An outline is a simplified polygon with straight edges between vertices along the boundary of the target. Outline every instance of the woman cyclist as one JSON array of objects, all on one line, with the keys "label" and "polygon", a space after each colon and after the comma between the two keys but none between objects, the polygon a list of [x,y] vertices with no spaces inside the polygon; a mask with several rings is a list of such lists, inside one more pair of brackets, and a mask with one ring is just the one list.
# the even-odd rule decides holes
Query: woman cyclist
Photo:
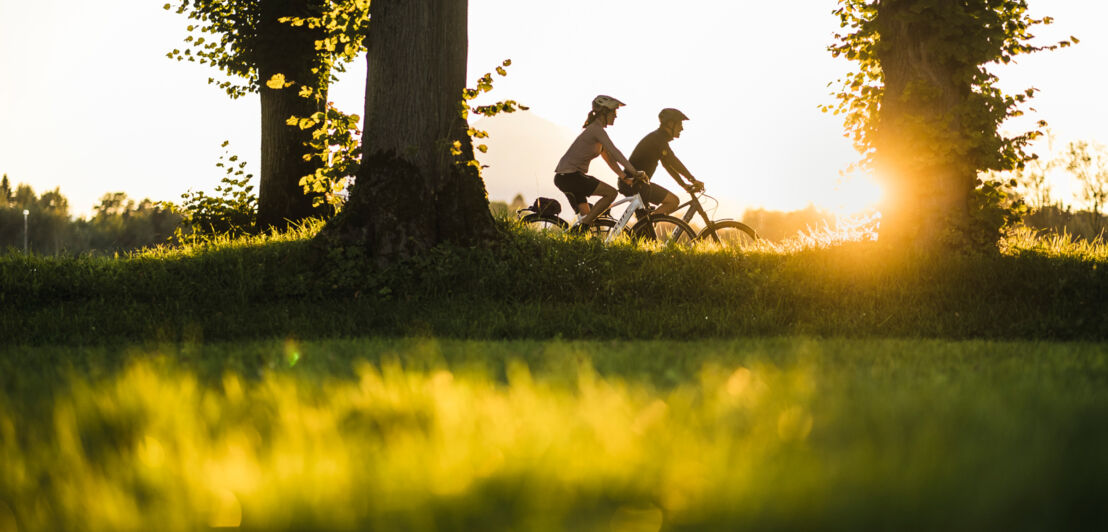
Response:
[{"label": "woman cyclist", "polygon": [[[584,125],[584,130],[571,145],[556,167],[554,183],[566,196],[573,209],[581,216],[579,227],[586,228],[610,206],[617,196],[617,189],[587,174],[591,161],[599,155],[619,177],[626,175],[645,179],[645,173],[637,171],[614,145],[605,131],[606,127],[615,123],[618,107],[625,105],[614,98],[601,94],[592,101],[592,109]],[[588,196],[601,196],[600,200],[591,209],[588,202]]]}]

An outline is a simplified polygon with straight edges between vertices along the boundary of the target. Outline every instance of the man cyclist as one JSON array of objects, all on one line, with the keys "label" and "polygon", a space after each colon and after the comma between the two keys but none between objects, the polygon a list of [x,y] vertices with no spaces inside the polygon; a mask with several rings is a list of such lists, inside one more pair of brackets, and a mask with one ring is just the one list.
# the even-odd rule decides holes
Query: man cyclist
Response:
[{"label": "man cyclist", "polygon": [[[658,114],[660,125],[658,129],[648,134],[638,143],[629,159],[632,165],[652,177],[660,163],[679,185],[685,186],[682,177],[687,178],[695,190],[703,190],[703,183],[694,178],[689,171],[674,154],[670,148],[669,142],[679,137],[683,129],[683,121],[690,120],[685,114],[675,108],[665,108]],[[636,183],[631,179],[624,178],[619,181],[619,192],[627,197],[638,191],[645,201],[652,205],[659,205],[654,209],[653,214],[665,215],[674,212],[679,206],[678,197],[661,186],[654,183]]]},{"label": "man cyclist", "polygon": [[[583,228],[588,226],[612,204],[617,194],[616,189],[587,174],[591,161],[599,155],[617,175],[645,178],[646,174],[636,169],[614,145],[604,129],[615,122],[618,108],[625,105],[617,99],[604,95],[598,95],[593,101],[591,110],[584,125],[584,130],[573,142],[556,167],[554,183],[566,196],[573,210],[582,216],[578,227]],[[588,196],[602,196],[596,205],[590,208],[588,201]]]}]

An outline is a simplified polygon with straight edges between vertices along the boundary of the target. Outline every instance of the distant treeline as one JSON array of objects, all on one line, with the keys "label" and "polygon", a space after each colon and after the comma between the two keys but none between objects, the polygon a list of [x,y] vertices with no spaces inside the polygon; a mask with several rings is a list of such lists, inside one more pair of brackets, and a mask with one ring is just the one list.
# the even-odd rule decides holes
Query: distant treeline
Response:
[{"label": "distant treeline", "polygon": [[1071,207],[1055,204],[1032,210],[1030,214],[1024,218],[1024,224],[1034,229],[1046,232],[1067,233],[1075,237],[1091,241],[1098,238],[1103,239],[1105,228],[1108,228],[1108,216],[1085,210],[1073,211]]},{"label": "distant treeline", "polygon": [[24,250],[25,226],[27,250],[32,253],[46,255],[95,253],[108,254],[133,250],[167,242],[183,218],[164,205],[147,199],[135,202],[122,192],[107,193],[102,197],[91,218],[71,218],[68,199],[57,189],[37,195],[30,185],[22,184],[13,189],[5,174],[0,182],[0,251]]}]

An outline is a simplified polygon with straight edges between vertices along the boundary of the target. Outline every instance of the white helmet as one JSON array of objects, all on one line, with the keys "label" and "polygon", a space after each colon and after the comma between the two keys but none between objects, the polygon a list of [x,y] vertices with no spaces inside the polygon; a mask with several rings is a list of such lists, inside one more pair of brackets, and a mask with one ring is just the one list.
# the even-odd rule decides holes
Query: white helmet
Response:
[{"label": "white helmet", "polygon": [[592,102],[592,107],[594,112],[609,111],[613,111],[626,104],[612,97],[604,95],[597,95]]}]

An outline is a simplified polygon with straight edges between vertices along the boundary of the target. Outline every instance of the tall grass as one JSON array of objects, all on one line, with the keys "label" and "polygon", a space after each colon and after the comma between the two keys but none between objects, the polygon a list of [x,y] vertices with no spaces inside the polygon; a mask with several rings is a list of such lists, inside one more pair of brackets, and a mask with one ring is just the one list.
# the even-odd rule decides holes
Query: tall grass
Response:
[{"label": "tall grass", "polygon": [[1061,233],[1038,231],[1025,227],[1020,227],[1008,235],[1000,243],[1000,248],[1004,253],[1012,255],[1029,254],[1058,258],[1075,259],[1101,263],[1108,262],[1108,243],[1102,238],[1097,238],[1090,240],[1073,236],[1065,231]]}]

